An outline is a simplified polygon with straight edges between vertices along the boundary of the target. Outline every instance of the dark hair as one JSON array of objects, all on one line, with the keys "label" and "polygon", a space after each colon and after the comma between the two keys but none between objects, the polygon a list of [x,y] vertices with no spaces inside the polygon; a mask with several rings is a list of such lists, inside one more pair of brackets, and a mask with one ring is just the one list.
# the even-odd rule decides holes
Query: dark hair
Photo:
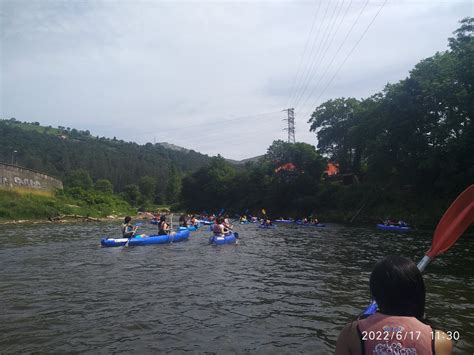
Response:
[{"label": "dark hair", "polygon": [[126,216],[124,219],[124,223],[129,223],[131,221],[131,217],[130,216]]},{"label": "dark hair", "polygon": [[165,215],[161,215],[160,218],[160,222],[165,222],[166,220],[166,216]]},{"label": "dark hair", "polygon": [[414,262],[408,259],[398,256],[391,255],[384,258],[375,265],[370,278],[370,289],[373,297],[379,306],[380,311],[385,314],[403,316],[410,316],[415,317],[421,320],[424,316],[425,302],[425,287],[421,273]]}]

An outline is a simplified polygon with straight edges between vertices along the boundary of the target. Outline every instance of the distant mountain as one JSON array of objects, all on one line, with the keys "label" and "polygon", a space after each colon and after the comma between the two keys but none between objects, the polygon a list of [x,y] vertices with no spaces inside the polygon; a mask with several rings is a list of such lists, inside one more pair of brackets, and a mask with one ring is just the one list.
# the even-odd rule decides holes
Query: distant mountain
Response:
[{"label": "distant mountain", "polygon": [[171,143],[165,142],[161,142],[156,144],[161,145],[161,146],[167,149],[184,152],[189,152],[190,150],[186,148],[179,146],[176,145]]},{"label": "distant mountain", "polygon": [[[226,161],[230,162],[232,164],[238,165],[242,165],[248,162],[256,162],[260,160],[260,159],[264,157],[264,155],[260,155],[258,156],[249,158],[241,160],[226,159]],[[191,150],[171,143],[165,142],[156,143],[167,149],[183,152],[190,152]]]},{"label": "distant mountain", "polygon": [[225,159],[229,162],[236,165],[242,165],[248,162],[257,162],[264,157],[264,155],[260,155],[258,156],[257,156],[245,159],[239,161],[231,159]]}]

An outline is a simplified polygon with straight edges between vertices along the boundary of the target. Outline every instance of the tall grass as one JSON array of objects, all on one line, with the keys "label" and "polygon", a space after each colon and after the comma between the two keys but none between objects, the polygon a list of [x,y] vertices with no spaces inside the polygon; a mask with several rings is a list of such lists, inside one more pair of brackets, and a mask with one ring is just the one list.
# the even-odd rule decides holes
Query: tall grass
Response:
[{"label": "tall grass", "polygon": [[61,215],[77,215],[95,217],[105,217],[109,215],[117,215],[132,214],[136,212],[128,203],[116,196],[112,195],[107,195],[90,191],[86,191],[81,194],[69,194],[68,192],[48,193],[26,190],[8,190],[0,189],[0,220],[39,219],[45,219]]}]

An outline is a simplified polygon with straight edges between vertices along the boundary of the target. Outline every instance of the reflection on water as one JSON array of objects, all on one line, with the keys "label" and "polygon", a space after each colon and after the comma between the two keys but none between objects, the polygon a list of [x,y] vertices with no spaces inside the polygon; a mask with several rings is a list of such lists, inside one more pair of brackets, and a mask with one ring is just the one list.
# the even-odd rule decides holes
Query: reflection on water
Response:
[{"label": "reflection on water", "polygon": [[[2,302],[0,317],[0,351],[9,352],[157,352],[190,352],[333,353],[338,334],[343,325],[361,311],[369,300],[368,279],[374,263],[387,254],[400,254],[418,261],[431,243],[430,232],[403,235],[379,232],[372,228],[353,228],[331,225],[324,229],[281,226],[274,230],[259,230],[252,225],[238,226],[241,237],[239,245],[207,246],[208,230],[193,232],[188,242],[167,245],[121,248],[101,248],[98,241],[102,235],[117,235],[120,226],[109,224],[0,226],[0,294]],[[429,267],[425,276],[428,291],[427,310],[429,316],[449,330],[460,331],[461,339],[457,344],[457,353],[474,352],[474,255],[470,251],[474,244],[471,236],[465,236],[447,253]]]}]

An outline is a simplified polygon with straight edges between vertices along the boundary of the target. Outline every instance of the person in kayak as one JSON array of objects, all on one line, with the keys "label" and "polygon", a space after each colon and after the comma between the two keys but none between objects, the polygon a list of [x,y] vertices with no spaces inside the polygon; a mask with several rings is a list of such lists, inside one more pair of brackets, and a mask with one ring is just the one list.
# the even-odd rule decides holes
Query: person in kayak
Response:
[{"label": "person in kayak", "polygon": [[264,219],[262,225],[268,227],[268,226],[272,226],[272,222],[268,217]]},{"label": "person in kayak", "polygon": [[227,233],[233,229],[233,225],[230,222],[229,217],[227,214],[224,219],[223,218],[222,223],[224,227],[225,232]]},{"label": "person in kayak", "polygon": [[213,225],[212,226],[212,230],[214,234],[214,236],[224,236],[226,230],[223,223],[224,221],[222,217],[217,217],[219,218],[216,218]]},{"label": "person in kayak", "polygon": [[186,215],[182,214],[179,218],[179,226],[182,227],[187,227],[187,220]]},{"label": "person in kayak", "polygon": [[121,227],[122,235],[125,238],[132,238],[135,234],[138,228],[138,226],[136,226],[134,227],[131,223],[132,218],[130,216],[126,216],[124,219],[124,222]]},{"label": "person in kayak", "polygon": [[425,287],[422,276],[415,263],[408,259],[398,256],[387,256],[375,265],[370,278],[370,288],[372,296],[377,303],[379,308],[377,312],[364,318],[360,317],[356,320],[346,325],[341,332],[337,341],[335,355],[347,354],[435,354],[439,355],[452,354],[452,344],[447,334],[431,327],[425,318]]},{"label": "person in kayak", "polygon": [[158,235],[166,235],[170,234],[170,227],[166,222],[166,217],[165,215],[161,215],[160,217],[160,221],[158,224]]}]

